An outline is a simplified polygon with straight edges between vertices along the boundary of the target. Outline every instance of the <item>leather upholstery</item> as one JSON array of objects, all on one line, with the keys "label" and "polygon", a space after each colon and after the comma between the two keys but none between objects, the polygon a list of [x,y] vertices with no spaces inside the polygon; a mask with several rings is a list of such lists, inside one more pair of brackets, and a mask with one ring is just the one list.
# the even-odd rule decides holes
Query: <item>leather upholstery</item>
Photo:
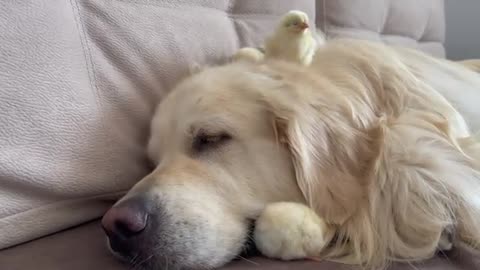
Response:
[{"label": "leather upholstery", "polygon": [[0,6],[0,185],[0,248],[18,244],[101,216],[116,197],[149,172],[144,151],[150,118],[154,107],[165,94],[181,77],[186,75],[192,63],[215,63],[224,61],[241,46],[257,45],[276,23],[279,16],[291,9],[305,9],[313,19],[315,14],[315,2],[308,0],[291,1],[287,0],[196,1],[178,0],[24,0],[3,2]]},{"label": "leather upholstery", "polygon": [[148,125],[155,105],[181,77],[186,75],[192,63],[222,63],[241,46],[257,46],[271,30],[282,14],[291,9],[304,9],[331,37],[348,36],[374,39],[414,46],[442,55],[443,24],[443,5],[441,0],[406,1],[364,0],[325,0],[321,1],[301,0],[116,0],[24,0],[20,1],[4,1],[0,8],[0,249],[40,237],[101,216],[111,202],[149,172],[144,149],[148,132]]},{"label": "leather upholstery", "polygon": [[328,38],[348,37],[372,40],[394,45],[399,45],[418,49],[436,56],[445,57],[445,50],[443,44],[445,40],[445,25],[444,0],[404,0],[400,1],[390,0],[318,0],[316,8],[317,10],[317,24],[326,34]]},{"label": "leather upholstery", "polygon": [[[0,7],[0,248],[11,247],[0,252],[0,269],[126,269],[108,253],[99,224],[93,223],[63,232],[56,232],[101,216],[114,200],[150,170],[144,151],[150,118],[155,105],[181,77],[185,76],[192,63],[216,63],[224,61],[241,46],[257,46],[276,23],[280,15],[291,9],[305,10],[330,37],[357,37],[416,47],[442,57],[444,50],[441,44],[444,38],[443,0],[316,0],[188,0],[24,0],[20,1],[4,1]],[[294,262],[285,264],[255,257],[254,262],[242,261],[233,263],[225,269],[355,269],[332,263]],[[416,266],[417,269],[480,269],[479,261],[467,253],[453,253],[448,259],[436,258]],[[29,243],[13,246],[51,233],[55,234]],[[392,269],[410,269],[409,265],[395,265]]]},{"label": "leather upholstery", "polygon": [[[29,269],[48,270],[128,270],[133,268],[121,263],[112,256],[105,247],[105,240],[99,222],[95,222],[49,236],[33,242],[8,249],[0,253],[0,263],[2,269],[13,270],[25,270]],[[361,267],[352,266],[323,261],[325,262],[303,261],[285,262],[270,260],[259,257],[239,259],[222,268],[221,270],[339,270],[362,270]],[[396,263],[387,269],[389,270],[480,270],[480,255],[467,249],[461,247],[443,256],[438,256],[426,261],[413,264],[406,264]]]}]

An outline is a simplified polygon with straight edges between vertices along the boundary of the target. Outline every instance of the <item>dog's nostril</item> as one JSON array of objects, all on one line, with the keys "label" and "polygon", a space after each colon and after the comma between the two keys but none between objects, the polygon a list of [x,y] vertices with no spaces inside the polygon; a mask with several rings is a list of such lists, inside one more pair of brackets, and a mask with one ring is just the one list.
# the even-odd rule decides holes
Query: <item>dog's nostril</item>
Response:
[{"label": "dog's nostril", "polygon": [[102,220],[102,226],[106,233],[110,237],[118,237],[124,239],[128,238],[140,233],[145,229],[147,222],[148,217],[148,213],[145,206],[137,200],[127,200],[122,202],[118,205],[111,208],[104,216]]},{"label": "dog's nostril", "polygon": [[117,232],[119,234],[125,237],[129,237],[138,233],[142,231],[145,227],[146,223],[146,219],[142,218],[138,219],[139,218],[135,217],[132,219],[116,220],[114,225]]}]

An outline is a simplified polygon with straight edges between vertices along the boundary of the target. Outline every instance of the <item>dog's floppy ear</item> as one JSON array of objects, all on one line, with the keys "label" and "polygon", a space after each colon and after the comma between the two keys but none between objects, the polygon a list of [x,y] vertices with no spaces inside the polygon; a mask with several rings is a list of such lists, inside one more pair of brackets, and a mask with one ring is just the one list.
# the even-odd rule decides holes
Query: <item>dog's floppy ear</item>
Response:
[{"label": "dog's floppy ear", "polygon": [[295,169],[297,182],[308,203],[318,214],[329,222],[341,224],[353,214],[364,201],[369,177],[380,150],[382,138],[382,129],[362,130],[354,125],[352,118],[352,111],[348,108],[342,108],[338,104],[323,102],[314,98],[295,94],[287,89],[281,89],[275,94],[269,95],[266,101],[274,118],[275,127],[279,142],[286,144],[290,151]]}]

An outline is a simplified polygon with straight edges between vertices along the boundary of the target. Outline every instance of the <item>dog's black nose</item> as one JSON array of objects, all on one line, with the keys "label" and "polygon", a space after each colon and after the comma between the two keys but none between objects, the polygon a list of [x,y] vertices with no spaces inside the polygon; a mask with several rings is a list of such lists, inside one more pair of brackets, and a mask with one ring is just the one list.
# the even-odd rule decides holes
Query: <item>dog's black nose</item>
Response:
[{"label": "dog's black nose", "polygon": [[125,240],[142,232],[145,228],[147,224],[147,220],[149,215],[147,206],[144,199],[132,198],[123,201],[113,207],[104,214],[102,221],[102,226],[106,233],[110,239],[120,239]]}]

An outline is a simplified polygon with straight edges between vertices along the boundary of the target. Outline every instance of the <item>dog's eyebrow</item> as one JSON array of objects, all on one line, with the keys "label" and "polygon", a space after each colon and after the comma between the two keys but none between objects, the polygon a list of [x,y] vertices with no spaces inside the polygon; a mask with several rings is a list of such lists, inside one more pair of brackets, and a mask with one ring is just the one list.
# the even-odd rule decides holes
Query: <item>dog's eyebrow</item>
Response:
[{"label": "dog's eyebrow", "polygon": [[193,135],[201,131],[208,133],[221,133],[227,131],[232,132],[235,130],[234,129],[224,117],[219,117],[215,116],[213,117],[209,117],[204,119],[198,120],[192,123],[189,128],[188,131],[190,135]]}]

